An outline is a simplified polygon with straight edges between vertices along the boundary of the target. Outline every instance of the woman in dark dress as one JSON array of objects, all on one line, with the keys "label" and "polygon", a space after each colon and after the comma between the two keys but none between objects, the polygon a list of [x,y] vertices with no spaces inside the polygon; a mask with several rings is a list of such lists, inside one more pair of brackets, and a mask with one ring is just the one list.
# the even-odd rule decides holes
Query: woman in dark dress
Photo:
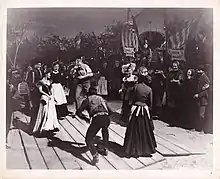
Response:
[{"label": "woman in dark dress", "polygon": [[[140,72],[139,77],[138,84],[135,85],[134,93],[134,97],[133,104],[131,110],[130,120],[126,131],[124,143],[124,149],[126,153],[129,157],[150,156],[157,151],[154,149],[157,147],[156,142],[153,131],[154,128],[150,113],[152,105],[152,89],[148,86],[146,84],[146,77],[147,73],[143,72]],[[148,71],[147,70],[147,69],[142,68],[142,70]]]},{"label": "woman in dark dress", "polygon": [[65,93],[62,85],[64,85],[65,81],[63,77],[59,71],[60,66],[58,62],[54,62],[56,63],[53,63],[53,70],[51,78],[52,80],[52,88],[56,104],[57,115],[59,119],[62,119],[66,117],[69,113],[68,109],[67,108],[67,101]]},{"label": "woman in dark dress", "polygon": [[184,76],[182,70],[179,69],[179,62],[177,61],[173,61],[172,66],[172,67],[168,73],[167,77],[166,92],[166,104],[165,117],[163,114],[163,118],[172,125],[177,124],[180,122],[179,120],[182,114],[182,97],[182,88],[181,88],[184,78]]},{"label": "woman in dark dress", "polygon": [[184,106],[183,110],[185,111],[183,117],[184,115],[184,123],[186,128],[190,129],[195,128],[196,120],[198,111],[197,102],[194,98],[195,93],[196,95],[197,87],[197,80],[195,79],[194,70],[192,69],[188,69],[187,72],[186,79],[183,84],[184,100]]}]

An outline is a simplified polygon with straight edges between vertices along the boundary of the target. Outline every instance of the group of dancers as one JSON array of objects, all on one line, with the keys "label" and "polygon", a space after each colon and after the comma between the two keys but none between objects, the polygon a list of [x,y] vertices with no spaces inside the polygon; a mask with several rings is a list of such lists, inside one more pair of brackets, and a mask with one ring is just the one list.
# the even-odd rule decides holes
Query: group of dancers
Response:
[{"label": "group of dancers", "polygon": [[[76,60],[76,64],[73,70],[78,79],[75,98],[76,98],[76,112],[74,114],[68,110],[67,105],[66,95],[62,84],[64,81],[63,77],[59,70],[60,66],[59,62],[55,61],[52,65],[52,69],[49,68],[42,72],[41,69],[41,63],[37,62],[33,71],[31,71],[27,81],[29,88],[30,101],[29,105],[31,106],[31,121],[30,128],[33,135],[37,136],[47,134],[53,134],[59,131],[59,120],[64,119],[67,115],[71,115],[73,117],[77,117],[90,123],[90,125],[87,131],[85,141],[93,157],[91,164],[97,164],[99,157],[99,153],[103,155],[108,155],[109,145],[108,147],[109,137],[108,128],[110,124],[110,115],[115,112],[109,105],[107,101],[100,95],[98,93],[98,83],[91,83],[91,77],[94,75],[90,67],[80,58]],[[133,97],[132,102],[128,102],[132,106],[130,115],[128,116],[129,120],[127,127],[124,144],[124,150],[127,155],[131,157],[145,156],[149,156],[154,153],[155,153],[156,143],[153,132],[153,123],[150,116],[152,104],[152,89],[146,85],[146,79],[145,68],[140,69],[139,74],[136,76],[131,75],[136,66],[132,63],[127,64],[129,65],[123,67],[123,72],[127,76],[123,79],[128,81],[130,80],[134,88],[129,92]],[[102,130],[103,142],[103,146],[102,150],[96,148],[94,138],[100,129]],[[121,93],[125,93],[126,85],[121,91]]]},{"label": "group of dancers", "polygon": [[[193,77],[193,69],[188,69],[186,81],[183,74],[179,67],[178,62],[174,61],[166,76],[162,70],[156,70],[151,76],[149,69],[144,66],[137,67],[133,61],[131,61],[119,68],[123,76],[121,82],[121,88],[117,91],[121,96],[123,101],[120,122],[126,129],[123,148],[125,153],[130,157],[149,156],[155,152],[156,142],[153,131],[154,130],[153,117],[158,117],[161,112],[161,104],[166,103],[170,113],[176,117],[181,110],[187,113],[189,118],[196,117],[192,115],[194,107],[192,104],[199,103],[199,114],[201,119],[204,120],[208,97],[208,90],[210,86],[210,81],[202,69],[198,70],[199,76],[197,82]],[[99,160],[99,153],[103,155],[108,155],[109,145],[109,135],[108,128],[110,124],[110,118],[111,114],[116,113],[108,104],[108,103],[102,95],[106,96],[107,83],[104,77],[105,70],[101,73],[101,77],[94,83],[94,77],[95,75],[89,65],[83,62],[83,58],[77,58],[71,70],[71,75],[77,80],[73,83],[75,95],[74,94],[76,110],[75,115],[67,109],[67,99],[66,97],[65,84],[68,78],[62,73],[60,61],[56,61],[52,64],[52,68],[46,68],[42,71],[42,65],[40,61],[35,64],[34,69],[30,69],[28,73],[25,77],[25,81],[27,85],[26,92],[21,93],[26,97],[27,105],[31,110],[31,118],[30,129],[32,134],[36,136],[47,134],[53,134],[59,131],[59,120],[64,120],[66,116],[78,117],[90,124],[86,134],[86,143],[93,157],[92,164],[96,164]],[[179,107],[181,102],[180,87],[184,83],[184,90],[191,94],[187,94],[187,102],[191,104],[186,106],[186,110]],[[103,144],[102,150],[96,148],[94,138],[100,129],[102,130]],[[13,86],[9,82],[7,86],[10,94],[14,93]],[[18,83],[18,91],[22,92],[21,88],[25,86]],[[10,108],[11,103],[7,103],[8,108]],[[114,76],[116,73],[112,73]]]}]

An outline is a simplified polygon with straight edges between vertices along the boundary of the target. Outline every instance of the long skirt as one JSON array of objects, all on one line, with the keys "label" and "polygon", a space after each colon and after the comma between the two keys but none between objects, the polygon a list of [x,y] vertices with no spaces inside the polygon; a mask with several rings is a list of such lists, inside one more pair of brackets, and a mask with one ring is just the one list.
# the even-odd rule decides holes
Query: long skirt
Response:
[{"label": "long skirt", "polygon": [[56,83],[52,84],[52,92],[55,99],[56,105],[60,105],[65,104],[67,103],[66,96],[65,92],[61,84],[59,83]]},{"label": "long skirt", "polygon": [[100,78],[98,82],[98,89],[97,90],[99,95],[108,95],[107,84],[107,79],[106,81],[105,77],[100,77]]},{"label": "long skirt", "polygon": [[52,85],[52,91],[56,104],[56,109],[58,118],[65,117],[67,116],[69,112],[68,113],[67,102],[66,95],[64,90],[61,84],[59,83],[55,83],[53,84]]},{"label": "long skirt", "polygon": [[39,108],[37,117],[35,125],[33,131],[33,133],[42,133],[44,131],[48,131],[59,130],[59,123],[57,117],[56,109],[55,104],[55,102],[53,98],[49,99],[51,100],[47,100],[46,104],[43,104],[41,101]]},{"label": "long skirt", "polygon": [[124,145],[124,149],[127,155],[131,157],[148,156],[156,152],[155,148],[157,147],[156,142],[153,131],[153,127],[152,122],[150,118],[150,115],[149,110],[147,106],[132,106],[129,125],[128,124],[125,136]]}]

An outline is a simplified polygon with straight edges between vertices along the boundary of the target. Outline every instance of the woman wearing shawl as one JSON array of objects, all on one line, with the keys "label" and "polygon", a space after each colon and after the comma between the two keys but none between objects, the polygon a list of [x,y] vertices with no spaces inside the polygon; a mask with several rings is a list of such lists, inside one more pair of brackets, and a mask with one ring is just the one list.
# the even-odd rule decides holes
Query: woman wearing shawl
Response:
[{"label": "woman wearing shawl", "polygon": [[150,156],[157,151],[155,149],[156,147],[156,142],[153,131],[154,127],[153,126],[153,122],[151,118],[152,98],[152,89],[148,86],[146,84],[147,69],[143,67],[139,72],[139,75],[138,84],[135,85],[134,90],[133,101],[131,110],[130,119],[125,135],[124,145],[124,149],[126,153],[129,157]]},{"label": "woman wearing shawl", "polygon": [[132,100],[134,86],[137,81],[137,76],[132,74],[135,69],[136,65],[135,63],[128,63],[130,64],[123,65],[122,68],[122,73],[125,74],[125,77],[123,77],[122,82],[122,87],[119,92],[122,93],[123,104],[122,105],[122,114],[121,121],[123,121],[126,125],[129,121],[129,117],[131,108],[131,104]]}]

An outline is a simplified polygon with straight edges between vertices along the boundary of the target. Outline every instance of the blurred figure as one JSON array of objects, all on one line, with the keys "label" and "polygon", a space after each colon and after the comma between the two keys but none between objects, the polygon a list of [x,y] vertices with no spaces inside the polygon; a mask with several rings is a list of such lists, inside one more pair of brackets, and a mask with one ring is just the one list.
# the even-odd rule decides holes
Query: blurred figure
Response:
[{"label": "blurred figure", "polygon": [[162,107],[162,100],[165,89],[166,83],[166,77],[163,71],[158,69],[156,69],[152,76],[152,85],[151,85],[153,92],[153,103],[152,114],[154,119],[159,119],[161,113]]},{"label": "blurred figure", "polygon": [[108,63],[105,61],[104,61],[102,66],[100,70],[98,84],[98,94],[104,97],[104,98],[108,96],[109,87],[107,86],[109,86],[108,82],[109,84],[109,80],[111,75],[108,67]]},{"label": "blurred figure", "polygon": [[120,99],[119,95],[119,91],[121,87],[122,74],[120,64],[121,63],[117,60],[116,60],[112,71],[111,80],[111,94],[113,99]]},{"label": "blurred figure", "polygon": [[197,100],[199,108],[199,118],[196,129],[199,131],[204,132],[205,126],[205,116],[206,108],[208,104],[208,90],[210,86],[210,81],[206,74],[205,73],[203,67],[200,67],[198,70],[198,85],[196,93],[194,96],[195,99]]},{"label": "blurred figure", "polygon": [[192,129],[196,127],[195,125],[196,125],[198,110],[197,103],[195,99],[194,98],[195,93],[196,95],[197,89],[197,82],[195,74],[195,71],[192,69],[188,69],[186,74],[186,78],[184,82],[183,83],[183,94],[184,98],[183,103],[183,114],[184,127],[189,128],[187,129]]},{"label": "blurred figure", "polygon": [[8,142],[8,136],[11,126],[12,128],[13,114],[12,116],[14,108],[13,101],[13,97],[16,91],[16,90],[12,84],[10,82],[9,76],[6,82],[6,148],[10,148],[10,144]]},{"label": "blurred figure", "polygon": [[162,117],[166,118],[164,119],[171,123],[171,125],[175,123],[176,125],[179,121],[179,117],[182,115],[181,111],[182,111],[181,107],[182,99],[182,95],[181,86],[184,80],[184,76],[182,70],[179,69],[179,62],[177,61],[173,61],[169,72],[168,73],[167,77],[166,90],[166,105],[165,116]]}]

